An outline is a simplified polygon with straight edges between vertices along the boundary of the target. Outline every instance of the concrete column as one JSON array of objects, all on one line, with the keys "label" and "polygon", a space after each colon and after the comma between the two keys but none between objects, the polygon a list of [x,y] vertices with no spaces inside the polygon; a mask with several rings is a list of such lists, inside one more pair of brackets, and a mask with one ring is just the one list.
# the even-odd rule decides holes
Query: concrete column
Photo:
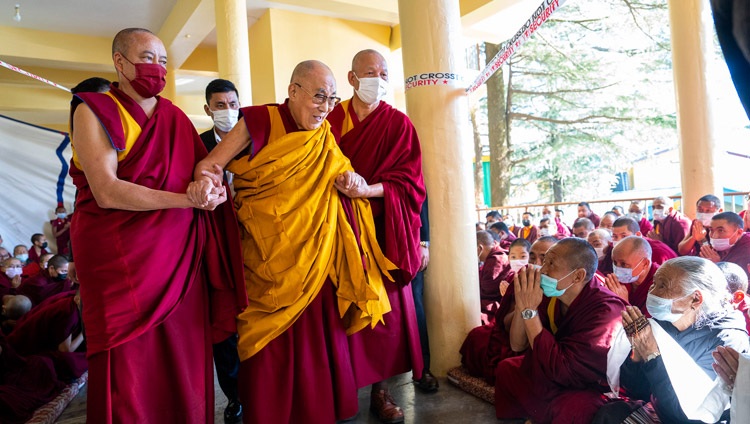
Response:
[{"label": "concrete column", "polygon": [[[470,329],[480,324],[479,311],[479,296],[474,219],[474,191],[471,167],[473,154],[471,137],[467,127],[469,115],[464,89],[466,82],[455,84],[448,78],[440,77],[435,85],[420,85],[406,91],[407,112],[415,126],[422,144],[423,168],[430,206],[431,258],[426,277],[425,292],[431,354],[431,367],[434,374],[443,375],[451,368],[460,364],[459,347]],[[405,77],[427,73],[463,73],[463,61],[462,32],[458,0],[399,0],[399,12]]]},{"label": "concrete column", "polygon": [[710,53],[714,27],[707,25],[706,21],[711,18],[709,5],[704,0],[669,0],[669,7],[675,89],[677,109],[683,202],[682,211],[694,219],[697,199],[706,194],[715,194],[722,200],[723,184],[718,178],[716,155],[717,155],[713,131],[707,82],[707,58]]},{"label": "concrete column", "polygon": [[244,107],[252,104],[251,89],[247,15],[246,0],[215,0],[215,7],[217,42],[217,54],[219,77],[233,82],[239,91],[239,100]]}]

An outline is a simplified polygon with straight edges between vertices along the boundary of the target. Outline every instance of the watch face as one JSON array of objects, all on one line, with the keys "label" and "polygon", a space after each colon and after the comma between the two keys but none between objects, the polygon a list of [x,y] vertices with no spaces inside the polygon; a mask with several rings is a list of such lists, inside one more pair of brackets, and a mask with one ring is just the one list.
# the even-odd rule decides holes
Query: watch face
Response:
[{"label": "watch face", "polygon": [[525,309],[527,310],[522,311],[522,318],[525,319],[531,319],[533,316],[533,311],[529,309]]}]

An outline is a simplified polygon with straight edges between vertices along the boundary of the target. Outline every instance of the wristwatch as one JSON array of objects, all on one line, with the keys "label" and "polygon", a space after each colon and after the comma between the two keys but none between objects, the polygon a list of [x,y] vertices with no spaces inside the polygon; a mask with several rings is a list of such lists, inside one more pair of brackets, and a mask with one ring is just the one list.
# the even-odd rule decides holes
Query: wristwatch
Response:
[{"label": "wristwatch", "polygon": [[420,241],[420,246],[425,248],[429,248],[430,244],[430,242],[428,241]]},{"label": "wristwatch", "polygon": [[660,352],[657,351],[648,355],[645,359],[644,362],[648,362],[660,356]]},{"label": "wristwatch", "polygon": [[524,309],[521,313],[521,315],[524,320],[528,320],[533,318],[537,316],[538,315],[538,311],[537,310],[529,309]]}]

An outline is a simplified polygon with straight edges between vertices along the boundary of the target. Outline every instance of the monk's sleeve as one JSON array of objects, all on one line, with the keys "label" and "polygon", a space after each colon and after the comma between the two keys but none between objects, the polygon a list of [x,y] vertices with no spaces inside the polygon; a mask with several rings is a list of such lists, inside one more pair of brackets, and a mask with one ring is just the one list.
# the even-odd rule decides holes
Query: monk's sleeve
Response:
[{"label": "monk's sleeve", "polygon": [[531,357],[535,382],[551,381],[565,387],[582,389],[590,387],[606,379],[606,360],[612,336],[617,323],[621,318],[620,309],[612,307],[603,302],[596,308],[590,309],[584,317],[578,317],[566,331],[566,335],[557,340],[549,330],[545,329],[534,339]]}]

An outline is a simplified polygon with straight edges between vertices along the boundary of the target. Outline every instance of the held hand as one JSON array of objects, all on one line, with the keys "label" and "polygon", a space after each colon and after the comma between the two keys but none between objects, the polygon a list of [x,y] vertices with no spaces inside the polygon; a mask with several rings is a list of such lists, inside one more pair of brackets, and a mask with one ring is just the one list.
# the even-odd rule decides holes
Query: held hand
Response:
[{"label": "held hand", "polygon": [[424,246],[420,246],[420,263],[421,263],[419,271],[424,271],[427,267],[429,263],[430,259],[429,248]]},{"label": "held hand", "polygon": [[715,362],[711,365],[718,375],[729,389],[733,389],[734,384],[739,364],[739,354],[737,351],[730,347],[719,346],[712,354]]},{"label": "held hand", "polygon": [[648,232],[646,237],[652,240],[663,241],[663,238],[661,234],[658,234],[654,231],[656,230],[652,230]]},{"label": "held hand", "polygon": [[509,283],[506,281],[504,280],[500,282],[499,289],[501,296],[505,296],[505,292],[506,294],[508,287],[509,289]]},{"label": "held hand", "polygon": [[623,325],[632,345],[633,353],[633,361],[638,362],[652,354],[660,351],[652,332],[650,324],[641,325],[646,320],[639,308],[632,306],[627,306],[622,313],[623,321]]},{"label": "held hand", "polygon": [[193,207],[201,208],[207,205],[209,201],[209,197],[214,189],[213,181],[207,177],[203,177],[198,180],[191,182],[188,187],[186,194]]},{"label": "held hand", "polygon": [[21,275],[16,275],[11,281],[12,288],[17,288],[21,285],[22,281],[22,279]]},{"label": "held hand", "polygon": [[212,182],[215,187],[221,187],[223,184],[224,173],[222,168],[218,164],[214,164],[210,169],[201,171],[201,175],[210,178]]},{"label": "held hand", "polygon": [[335,188],[348,197],[353,198],[364,198],[368,197],[369,187],[367,183],[363,177],[351,171],[347,171],[337,177],[334,183]]},{"label": "held hand", "polygon": [[711,261],[715,263],[720,262],[721,260],[717,251],[710,245],[707,244],[700,247],[700,256]]},{"label": "held hand", "polygon": [[212,211],[218,206],[223,203],[227,200],[227,194],[225,189],[222,185],[222,187],[214,188],[209,195],[209,199],[205,206],[201,207],[201,209]]},{"label": "held hand", "polygon": [[605,276],[605,284],[608,289],[623,299],[623,300],[628,301],[629,297],[628,291],[624,284],[619,282],[614,274],[609,274]]},{"label": "held hand", "polygon": [[696,242],[700,243],[704,241],[706,236],[706,231],[703,226],[702,222],[697,220],[693,220],[691,230],[691,234],[693,238]]},{"label": "held hand", "polygon": [[518,311],[522,311],[526,309],[530,309],[534,310],[538,308],[542,301],[543,297],[543,293],[540,282],[541,278],[540,268],[530,266],[526,266],[518,271],[514,278],[514,284],[516,305]]}]

